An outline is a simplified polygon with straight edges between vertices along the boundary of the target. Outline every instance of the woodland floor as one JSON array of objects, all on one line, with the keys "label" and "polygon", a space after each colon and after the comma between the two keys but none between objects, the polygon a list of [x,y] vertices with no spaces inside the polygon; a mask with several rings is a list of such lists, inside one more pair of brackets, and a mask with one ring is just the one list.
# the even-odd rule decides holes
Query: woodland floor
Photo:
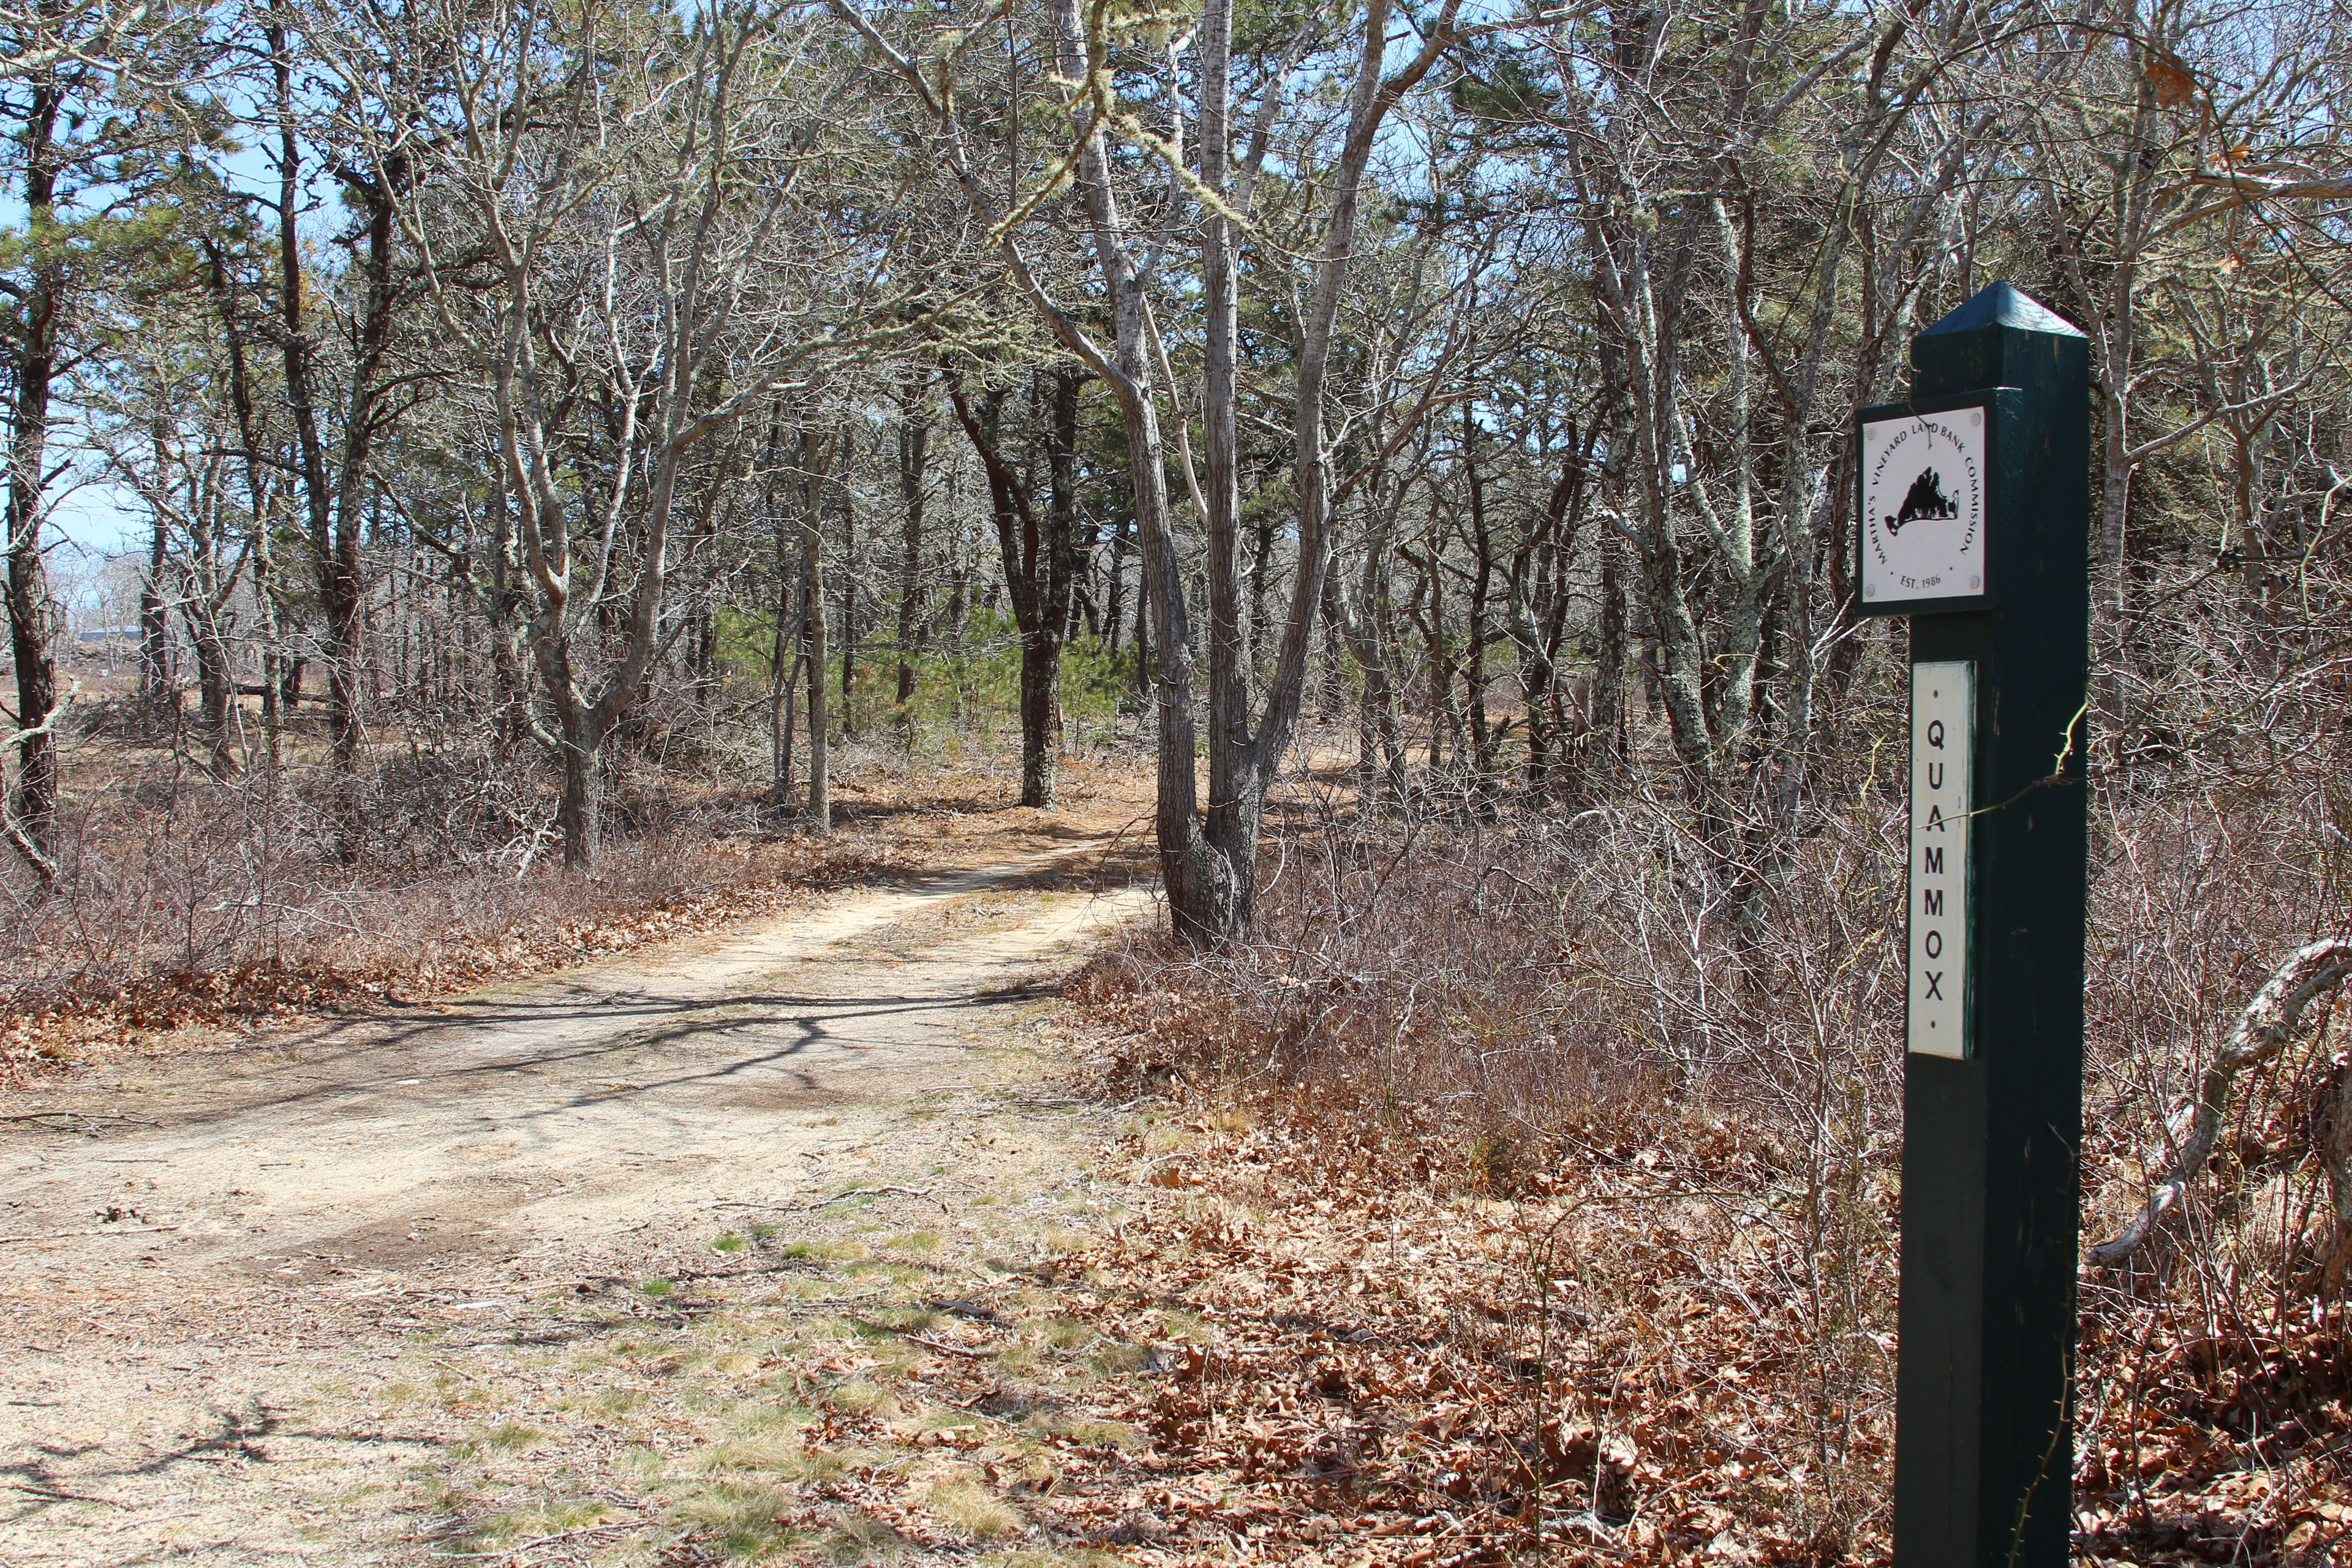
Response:
[{"label": "woodland floor", "polygon": [[[1244,1103],[1184,1091],[1099,989],[1062,984],[1150,904],[1142,784],[1100,777],[1062,812],[901,809],[888,842],[852,847],[864,880],[550,974],[460,994],[407,985],[341,1016],[253,1032],[126,1037],[0,1094],[0,1564],[934,1564],[1466,1568],[1478,1563],[1883,1563],[1883,1445],[1867,1421],[1847,1494],[1787,1456],[1786,1349],[1801,1326],[1771,1270],[1700,1244],[1734,1192],[1766,1208],[1776,1182],[1721,1125],[1675,1127],[1666,1158],[1633,1131],[1587,1130],[1596,1163],[1577,1185],[1504,1202],[1457,1181],[1391,1181],[1363,1163],[1344,1119],[1261,1126]],[[2329,1484],[2182,1458],[2215,1446],[2191,1423],[2140,1468],[2179,1496],[2158,1531],[2084,1516],[2083,1561],[2339,1565],[2352,1509]],[[1573,1282],[1575,1310],[1528,1308]]]},{"label": "woodland floor", "polygon": [[[1036,992],[1092,932],[1142,906],[1104,871],[1130,858],[1100,810],[1072,823],[1022,812],[990,835],[939,834],[931,869],[698,939],[532,981],[208,1047],[119,1058],[11,1097],[0,1146],[0,1563],[690,1562],[789,1548],[787,1540],[892,1532],[871,1510],[810,1510],[806,1531],[738,1496],[725,1445],[774,1443],[816,1385],[761,1371],[807,1363],[844,1414],[921,1402],[905,1382],[856,1375],[886,1362],[901,1375],[926,1335],[876,1325],[929,1297],[1003,1296],[1070,1227],[1097,1225],[1111,1200],[1084,1172],[1107,1113],[1054,1091]],[[961,1462],[909,1480],[905,1549],[943,1548],[1008,1534],[997,1493]],[[903,1436],[907,1452],[938,1455],[935,1417]]]}]

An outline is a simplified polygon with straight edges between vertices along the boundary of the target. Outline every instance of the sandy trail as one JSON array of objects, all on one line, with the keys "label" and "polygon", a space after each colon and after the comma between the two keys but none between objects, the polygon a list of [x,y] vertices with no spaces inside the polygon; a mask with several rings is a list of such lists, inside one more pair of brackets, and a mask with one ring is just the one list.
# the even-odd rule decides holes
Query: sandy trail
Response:
[{"label": "sandy trail", "polygon": [[315,1029],[229,1055],[125,1064],[36,1103],[70,1115],[0,1129],[0,1563],[396,1562],[430,1556],[432,1531],[397,1467],[444,1436],[383,1427],[362,1396],[376,1367],[433,1347],[559,1343],[567,1331],[530,1293],[628,1294],[745,1211],[776,1212],[848,1184],[951,1187],[959,1161],[945,1133],[1020,1095],[1033,986],[1140,895],[1102,896],[1074,885],[1087,845],[834,900],[731,934],[587,967],[551,979]]}]

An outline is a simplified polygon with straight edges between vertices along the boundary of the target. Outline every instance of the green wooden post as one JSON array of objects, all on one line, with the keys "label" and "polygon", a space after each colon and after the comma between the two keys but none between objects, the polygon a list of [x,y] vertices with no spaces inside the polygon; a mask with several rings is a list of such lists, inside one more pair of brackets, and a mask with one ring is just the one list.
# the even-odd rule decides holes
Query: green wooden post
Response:
[{"label": "green wooden post", "polygon": [[1912,788],[1895,1537],[1896,1568],[2061,1568],[2069,1560],[2085,906],[2089,471],[2087,345],[2081,333],[2019,291],[1997,282],[1914,339],[1912,402],[1859,413],[1864,613],[1911,615]]}]

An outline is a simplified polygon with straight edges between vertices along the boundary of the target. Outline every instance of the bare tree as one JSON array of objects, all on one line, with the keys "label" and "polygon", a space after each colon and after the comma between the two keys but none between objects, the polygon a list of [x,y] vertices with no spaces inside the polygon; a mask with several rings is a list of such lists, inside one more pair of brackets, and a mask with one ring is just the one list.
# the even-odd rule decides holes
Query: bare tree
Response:
[{"label": "bare tree", "polygon": [[926,580],[923,570],[926,511],[929,500],[931,407],[928,375],[910,372],[901,383],[898,421],[899,506],[901,510],[900,565],[897,638],[898,646],[895,700],[901,734],[912,735],[913,719],[911,705],[917,690],[916,657],[920,651],[926,623]]},{"label": "bare tree", "polygon": [[[951,406],[983,469],[990,494],[1002,568],[1020,638],[1019,700],[1022,739],[1022,805],[1041,807],[1055,805],[1060,731],[1062,653],[1075,623],[1078,573],[1075,480],[1079,390],[1086,377],[1073,367],[1040,370],[1031,384],[1029,458],[1017,466],[1008,447],[1003,415],[1013,387],[1000,384],[972,397],[955,371],[946,373]],[[1041,448],[1046,472],[1046,496],[1041,499],[1031,493]]]},{"label": "bare tree", "polygon": [[[1257,109],[1246,147],[1234,153],[1231,6],[1210,0],[1192,42],[1199,77],[1200,154],[1197,172],[1181,159],[1181,124],[1146,136],[1144,144],[1165,162],[1172,195],[1194,197],[1200,213],[1202,475],[1196,475],[1181,421],[1178,446],[1206,546],[1208,793],[1202,806],[1194,752],[1195,680],[1189,613],[1164,479],[1168,462],[1160,404],[1176,386],[1151,300],[1156,271],[1172,237],[1133,220],[1113,155],[1113,136],[1141,129],[1119,106],[1113,39],[1104,16],[1059,0],[1045,39],[1069,135],[1048,178],[1073,182],[1112,335],[1101,342],[1057,297],[1022,246],[1021,226],[1048,197],[1042,192],[1008,211],[975,153],[954,98],[847,0],[832,0],[832,10],[857,31],[910,91],[1013,279],[1053,327],[1064,348],[1111,387],[1125,423],[1153,634],[1160,775],[1155,823],[1163,881],[1178,931],[1202,946],[1234,942],[1248,931],[1265,795],[1295,733],[1329,551],[1328,376],[1336,323],[1351,264],[1364,178],[1389,114],[1457,40],[1458,0],[1420,22],[1422,43],[1396,70],[1387,70],[1391,8],[1376,0],[1352,26],[1338,68],[1347,94],[1305,247],[1309,255],[1290,428],[1298,566],[1264,701],[1253,710],[1246,668],[1237,450],[1237,245],[1251,218],[1255,187],[1303,48],[1260,60]],[[969,40],[955,42],[942,64],[962,63]]]},{"label": "bare tree", "polygon": [[[539,731],[562,769],[561,827],[567,866],[591,866],[598,840],[598,757],[657,659],[688,623],[668,605],[671,534],[688,452],[785,386],[801,386],[846,344],[890,335],[889,313],[863,300],[843,256],[870,244],[869,235],[810,216],[841,127],[816,85],[821,71],[760,12],[737,6],[699,16],[679,27],[593,8],[573,20],[519,13],[486,28],[463,11],[423,12],[402,47],[451,63],[446,128],[411,133],[377,150],[378,169],[415,158],[426,176],[402,214],[414,243],[428,254],[437,317],[482,373],[531,600],[530,642],[550,721]],[[613,600],[622,605],[609,647],[588,636]],[[373,79],[358,56],[346,54],[341,68],[354,82]],[[604,414],[594,442],[575,416],[592,406]],[[812,721],[819,719],[822,650],[812,674]],[[618,60],[612,71],[568,67]]]}]

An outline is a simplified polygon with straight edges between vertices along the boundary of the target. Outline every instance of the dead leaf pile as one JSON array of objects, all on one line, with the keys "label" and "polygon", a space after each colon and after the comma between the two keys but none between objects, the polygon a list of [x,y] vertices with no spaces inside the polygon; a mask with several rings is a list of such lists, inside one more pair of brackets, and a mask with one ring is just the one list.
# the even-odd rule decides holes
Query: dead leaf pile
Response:
[{"label": "dead leaf pile", "polygon": [[[1181,1162],[1158,1164],[1148,1215],[1063,1267],[1098,1298],[1097,1331],[1155,1346],[1169,1369],[1118,1415],[1150,1431],[1164,1531],[1131,1557],[1171,1564],[1251,1560],[1465,1564],[1515,1561],[1538,1549],[1563,1564],[1729,1561],[1820,1563],[1869,1562],[1883,1550],[1881,1509],[1862,1484],[1885,1463],[1887,1410],[1881,1383],[1835,1388],[1805,1373],[1819,1303],[1790,1295],[1785,1249],[1740,1221],[1770,1215],[1695,1197],[1731,1174],[1718,1161],[1675,1172],[1614,1159],[1562,1173],[1548,1192],[1504,1201],[1449,1181],[1444,1142],[1424,1135],[1349,1148],[1282,1121],[1240,1135],[1210,1132]],[[1402,1183],[1370,1179],[1413,1143]],[[1853,1327],[1877,1359],[1877,1325]]]},{"label": "dead leaf pile", "polygon": [[[1170,1370],[1115,1414],[1153,1433],[1148,1465],[1164,1531],[1128,1555],[1157,1564],[1249,1561],[1467,1564],[1544,1558],[1559,1563],[1869,1563],[1887,1561],[1898,1194],[1891,1151],[1848,1176],[1843,1228],[1824,1224],[1824,1197],[1766,1131],[1699,1109],[1593,1119],[1553,1130],[1548,1169],[1522,1150],[1497,1167],[1490,1132],[1433,1107],[1346,1108],[1328,1092],[1254,1099],[1238,1114],[1249,1131],[1214,1131],[1237,1117],[1231,1099],[1198,1090],[1189,1097],[1192,1142],[1173,1154],[1127,1151],[1144,1211],[1107,1245],[1066,1260],[1064,1276],[1095,1293],[1098,1331],[1160,1347]],[[2340,1304],[2291,1342],[2261,1342],[2192,1311],[2091,1291],[2083,1321],[2075,1548],[2080,1562],[2320,1568],[2352,1542],[2352,1368]],[[1182,1047],[1127,1040],[1109,1076],[1123,1089]]]}]

